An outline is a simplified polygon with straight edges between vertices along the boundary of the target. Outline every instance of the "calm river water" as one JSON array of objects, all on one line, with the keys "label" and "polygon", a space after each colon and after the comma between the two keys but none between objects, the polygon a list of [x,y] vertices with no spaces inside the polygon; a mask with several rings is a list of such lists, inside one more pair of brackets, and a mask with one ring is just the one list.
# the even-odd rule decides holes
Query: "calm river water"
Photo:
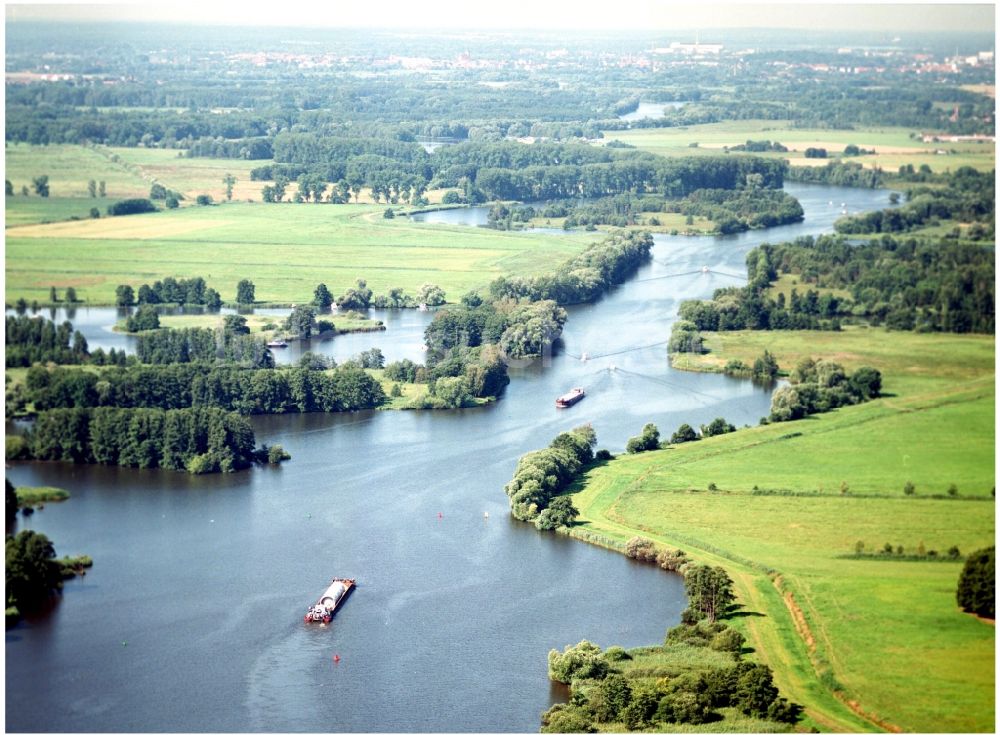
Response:
[{"label": "calm river water", "polygon": [[[20,462],[7,471],[15,485],[53,485],[68,489],[73,497],[16,523],[48,534],[60,554],[90,553],[95,565],[85,577],[71,581],[47,614],[28,619],[6,633],[6,729],[14,731],[536,731],[539,713],[565,694],[546,679],[546,652],[587,638],[603,646],[656,644],[686,606],[680,579],[613,553],[510,521],[503,488],[521,454],[546,445],[558,432],[589,421],[597,429],[599,445],[616,452],[650,420],[668,435],[683,421],[697,426],[721,415],[736,425],[755,424],[769,409],[769,393],[744,380],[671,371],[664,346],[681,299],[709,296],[715,288],[742,283],[745,253],[758,243],[829,231],[843,201],[852,212],[888,206],[888,192],[788,185],[807,212],[804,224],[724,238],[657,237],[653,262],[596,304],[571,308],[562,348],[538,364],[512,369],[512,381],[502,399],[490,407],[449,412],[379,412],[254,418],[258,442],[281,443],[294,457],[288,464],[223,476],[194,477],[172,472]],[[422,359],[422,330],[433,314],[408,311],[381,314],[389,329],[309,345],[340,360],[370,346],[379,346],[389,359]],[[358,585],[329,628],[307,627],[300,617],[333,576],[357,577]],[[109,331],[114,309],[78,309],[74,319],[93,346],[128,346],[128,338]],[[554,397],[579,384],[588,397],[568,411],[554,408]],[[294,360],[303,348],[293,345],[279,359]]]}]

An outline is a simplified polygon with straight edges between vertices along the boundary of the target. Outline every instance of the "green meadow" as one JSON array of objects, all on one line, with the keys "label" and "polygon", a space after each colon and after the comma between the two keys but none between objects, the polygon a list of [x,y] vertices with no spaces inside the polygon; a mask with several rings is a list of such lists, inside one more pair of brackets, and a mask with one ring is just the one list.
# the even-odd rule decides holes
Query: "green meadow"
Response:
[{"label": "green meadow", "polygon": [[76,288],[78,297],[91,304],[112,304],[117,284],[141,285],[169,276],[184,278],[201,276],[227,300],[234,300],[237,281],[247,277],[255,283],[258,302],[308,302],[316,284],[323,282],[337,295],[362,278],[377,295],[397,286],[413,296],[424,282],[442,286],[449,300],[456,301],[466,291],[483,287],[499,275],[524,275],[546,272],[584,249],[598,234],[552,235],[496,231],[482,228],[417,224],[404,217],[383,219],[384,208],[375,205],[277,204],[235,202],[209,207],[188,207],[142,215],[22,226],[6,230],[6,302],[22,297],[47,302],[50,286]]},{"label": "green meadow", "polygon": [[[709,369],[732,358],[753,360],[767,345],[787,371],[804,355],[833,358],[851,369],[865,363],[882,369],[885,398],[797,421],[743,429],[732,434],[614,460],[589,472],[574,498],[584,524],[580,529],[620,542],[638,533],[727,569],[734,578],[741,607],[735,620],[761,658],[772,666],[783,693],[805,706],[808,722],[821,730],[994,731],[994,627],[961,612],[954,601],[961,562],[850,558],[859,540],[869,552],[888,544],[912,554],[922,548],[943,555],[954,545],[963,555],[995,542],[995,405],[993,336],[923,335],[858,329],[837,333],[745,332],[707,335],[711,354],[687,362],[688,368]],[[916,485],[913,496],[902,492],[907,481]],[[946,494],[951,483],[959,490],[955,498]]]},{"label": "green meadow", "polygon": [[995,144],[972,142],[953,143],[949,142],[925,143],[919,138],[911,138],[909,134],[921,132],[899,127],[863,128],[844,130],[793,128],[790,123],[782,121],[745,120],[666,128],[652,128],[603,132],[607,140],[618,140],[663,156],[718,155],[723,148],[743,144],[748,140],[768,140],[783,143],[790,151],[753,154],[787,159],[794,165],[824,165],[829,159],[805,159],[804,152],[807,147],[826,148],[831,158],[840,158],[845,146],[851,143],[865,149],[874,149],[876,154],[850,157],[843,159],[860,163],[869,168],[877,166],[889,171],[896,171],[901,165],[911,164],[917,167],[926,163],[936,172],[953,171],[966,165],[985,171],[995,169]]}]

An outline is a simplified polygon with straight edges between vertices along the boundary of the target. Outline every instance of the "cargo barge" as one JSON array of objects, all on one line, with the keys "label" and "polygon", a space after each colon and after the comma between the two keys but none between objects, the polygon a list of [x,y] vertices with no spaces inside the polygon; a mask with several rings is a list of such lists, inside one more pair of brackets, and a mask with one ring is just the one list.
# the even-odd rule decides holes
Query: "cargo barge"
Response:
[{"label": "cargo barge", "polygon": [[572,389],[567,393],[556,399],[556,406],[560,408],[568,408],[584,398],[585,392],[583,388],[577,387]]},{"label": "cargo barge", "polygon": [[355,586],[355,579],[334,578],[316,603],[310,607],[304,617],[305,622],[329,623],[337,608]]}]

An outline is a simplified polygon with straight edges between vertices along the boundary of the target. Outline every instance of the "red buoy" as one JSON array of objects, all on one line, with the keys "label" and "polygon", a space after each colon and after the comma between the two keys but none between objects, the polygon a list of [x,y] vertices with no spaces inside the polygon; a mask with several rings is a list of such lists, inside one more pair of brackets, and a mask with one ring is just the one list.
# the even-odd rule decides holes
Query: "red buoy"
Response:
[{"label": "red buoy", "polygon": [[340,662],[340,658],[338,654],[335,654],[333,658],[333,660],[335,663],[339,663]]},{"label": "red buoy", "polygon": [[441,519],[443,518],[443,516],[441,512],[438,513],[438,518]]}]

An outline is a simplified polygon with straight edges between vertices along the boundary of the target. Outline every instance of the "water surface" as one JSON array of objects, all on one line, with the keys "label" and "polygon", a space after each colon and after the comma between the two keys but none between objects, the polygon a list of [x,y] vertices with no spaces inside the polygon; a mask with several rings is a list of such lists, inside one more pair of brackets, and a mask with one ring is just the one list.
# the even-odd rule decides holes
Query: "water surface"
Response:
[{"label": "water surface", "polygon": [[[669,368],[665,345],[681,299],[709,297],[715,288],[743,283],[745,254],[757,243],[828,231],[843,202],[858,210],[888,206],[888,192],[789,184],[807,212],[805,223],[722,238],[655,237],[653,260],[595,304],[571,307],[561,346],[541,361],[511,368],[512,382],[499,402],[487,407],[446,412],[359,412],[354,414],[255,417],[257,442],[281,443],[294,457],[282,466],[200,478],[172,472],[47,463],[15,463],[7,472],[16,485],[53,485],[68,489],[73,497],[16,523],[48,534],[61,554],[91,553],[96,564],[86,577],[70,581],[53,609],[6,632],[6,729],[17,731],[536,731],[539,713],[565,693],[546,679],[546,652],[587,638],[603,646],[657,644],[685,606],[681,580],[656,568],[510,520],[503,488],[521,454],[545,445],[560,431],[591,421],[603,446],[617,452],[651,420],[668,436],[683,421],[697,427],[720,415],[736,425],[754,424],[769,411],[769,391],[726,376],[685,373]],[[308,348],[341,358],[378,345],[390,359],[422,359],[421,332],[434,314],[409,310],[380,314],[388,330],[313,342]],[[355,576],[359,583],[329,628],[307,627],[300,618],[333,576]],[[91,339],[115,319],[115,309],[78,309],[75,324]],[[555,409],[554,398],[574,386],[585,386],[588,397],[568,410]],[[295,359],[303,344],[278,352],[281,361]],[[132,338],[109,333],[119,347]]]}]

